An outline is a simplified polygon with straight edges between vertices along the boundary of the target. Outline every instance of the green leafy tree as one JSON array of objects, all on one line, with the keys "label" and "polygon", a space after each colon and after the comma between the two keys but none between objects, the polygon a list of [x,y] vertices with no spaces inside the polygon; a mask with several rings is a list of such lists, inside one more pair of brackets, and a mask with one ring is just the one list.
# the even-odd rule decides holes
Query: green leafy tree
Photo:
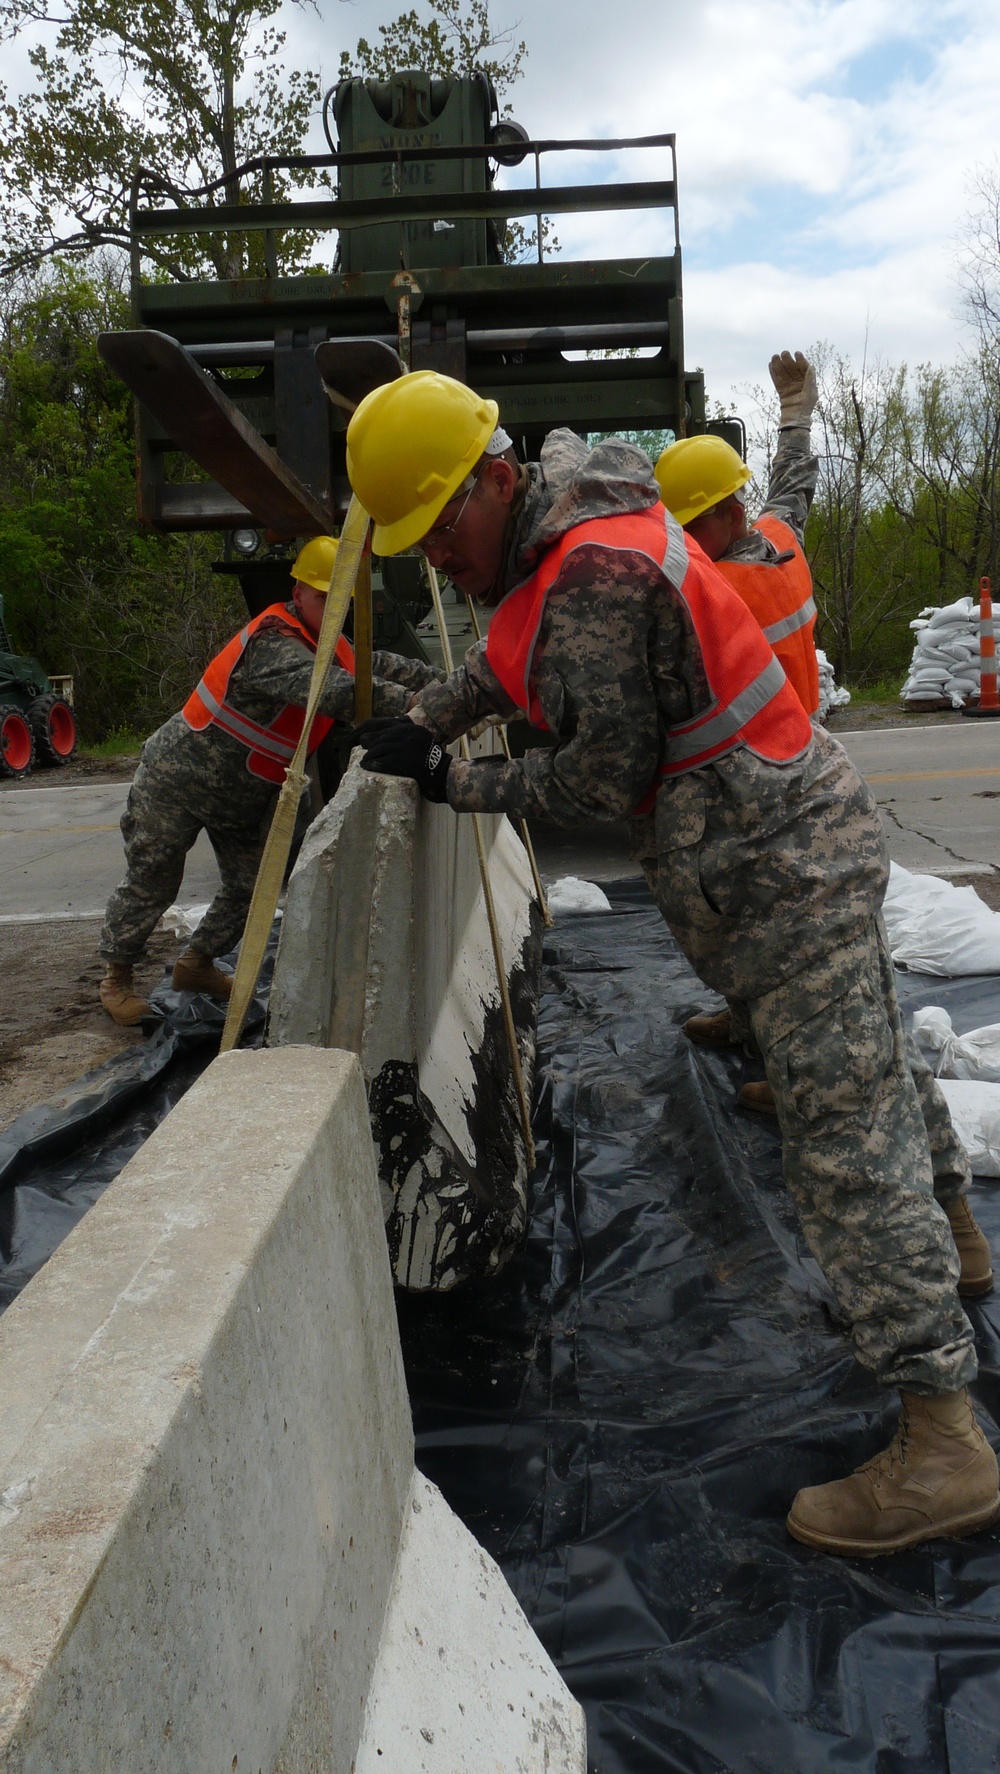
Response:
[{"label": "green leafy tree", "polygon": [[[340,79],[355,77],[385,79],[398,70],[418,68],[438,76],[453,76],[479,71],[489,76],[500,100],[522,74],[528,45],[522,40],[515,40],[515,27],[497,30],[490,18],[489,0],[428,0],[432,17],[422,22],[416,9],[403,13],[393,22],[380,26],[374,43],[360,37],[354,53],[343,52],[340,61]],[[509,104],[503,114],[511,114]]]},{"label": "green leafy tree", "polygon": [[[66,16],[52,15],[41,0],[0,0],[0,40],[35,35],[28,55],[36,76],[35,88],[14,101],[0,88],[0,184],[6,220],[6,243],[0,255],[0,274],[40,264],[46,257],[130,246],[129,209],[134,177],[141,168],[143,194],[181,206],[194,200],[218,205],[260,200],[260,175],[237,178],[237,167],[252,156],[298,153],[320,94],[312,71],[286,71],[281,60],[286,35],[274,24],[283,0],[75,0]],[[209,274],[225,278],[263,270],[259,236],[217,235],[149,239],[140,246],[145,261],[174,279]],[[308,237],[284,243],[290,270],[308,250]],[[294,174],[275,183],[276,198],[294,181]],[[198,193],[217,179],[223,184],[203,198]]]},{"label": "green leafy tree", "polygon": [[126,389],[103,364],[94,343],[100,330],[127,323],[127,301],[111,266],[88,272],[57,260],[46,275],[6,290],[0,318],[0,573],[7,623],[16,647],[35,656],[52,672],[73,672],[84,736],[98,739],[117,726],[147,732],[183,701],[210,655],[239,624],[241,601],[229,581],[210,572],[217,545],[212,537],[160,537],[140,529],[136,518],[131,400]]}]

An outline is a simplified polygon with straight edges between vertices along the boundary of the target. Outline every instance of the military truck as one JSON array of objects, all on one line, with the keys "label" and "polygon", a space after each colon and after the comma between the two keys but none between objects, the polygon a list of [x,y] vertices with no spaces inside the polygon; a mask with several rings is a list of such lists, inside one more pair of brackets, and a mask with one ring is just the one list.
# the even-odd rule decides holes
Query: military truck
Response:
[{"label": "military truck", "polygon": [[[160,531],[219,530],[225,538],[218,571],[237,574],[252,613],[288,590],[288,560],[298,538],[337,526],[350,499],[345,467],[346,416],[327,400],[314,352],[331,341],[378,341],[397,350],[405,368],[444,370],[494,399],[522,457],[531,457],[550,428],[562,424],[586,433],[641,428],[680,436],[713,428],[743,446],[739,421],[706,427],[703,377],[684,368],[675,139],[672,133],[619,140],[532,139],[520,125],[500,117],[493,85],[479,72],[449,79],[405,70],[386,80],[347,80],[330,91],[324,106],[329,154],[248,161],[236,180],[257,180],[264,200],[231,203],[232,177],[206,187],[183,207],[163,205],[161,188],[139,173],[132,200],[134,333],[104,336],[102,351],[138,394],[138,503],[143,522]],[[141,246],[150,237],[234,230],[262,241],[263,276],[211,282],[142,281]],[[561,216],[653,210],[663,250],[628,259],[575,259],[546,250],[546,223]],[[418,556],[403,556],[375,575],[375,641],[399,651],[422,651],[415,629],[428,604]],[[548,172],[571,156],[588,164],[637,152],[658,159],[662,175],[605,183],[549,182]],[[329,268],[317,274],[282,275],[278,241],[295,229],[330,237]],[[292,166],[334,186],[289,202],[270,201],[275,181]],[[526,229],[529,255],[512,262],[511,226]]]},{"label": "military truck", "polygon": [[61,766],[69,763],[77,746],[77,729],[72,704],[72,679],[68,677],[50,678],[35,659],[16,653],[5,625],[3,599],[0,595],[0,777],[22,778],[36,765]]}]

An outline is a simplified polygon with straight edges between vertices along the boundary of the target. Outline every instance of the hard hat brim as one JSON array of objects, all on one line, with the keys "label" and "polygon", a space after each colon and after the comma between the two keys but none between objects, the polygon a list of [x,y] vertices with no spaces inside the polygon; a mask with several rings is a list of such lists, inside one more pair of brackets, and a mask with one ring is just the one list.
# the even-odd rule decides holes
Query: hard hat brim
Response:
[{"label": "hard hat brim", "polygon": [[489,400],[486,404],[489,416],[483,423],[472,444],[440,492],[428,503],[419,505],[412,511],[387,526],[374,522],[372,541],[373,552],[381,556],[393,556],[418,544],[435,525],[441,513],[479,463],[497,424],[499,409],[496,402]]}]

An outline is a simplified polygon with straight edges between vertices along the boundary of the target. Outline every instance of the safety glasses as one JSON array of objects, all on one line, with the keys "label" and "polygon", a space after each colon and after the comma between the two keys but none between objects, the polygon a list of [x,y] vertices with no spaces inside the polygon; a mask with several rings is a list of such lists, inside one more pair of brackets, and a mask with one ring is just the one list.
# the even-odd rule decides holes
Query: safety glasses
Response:
[{"label": "safety glasses", "polygon": [[422,552],[429,546],[437,546],[454,535],[477,485],[479,475],[475,475],[456,516],[450,522],[437,524],[422,537],[415,546]]}]

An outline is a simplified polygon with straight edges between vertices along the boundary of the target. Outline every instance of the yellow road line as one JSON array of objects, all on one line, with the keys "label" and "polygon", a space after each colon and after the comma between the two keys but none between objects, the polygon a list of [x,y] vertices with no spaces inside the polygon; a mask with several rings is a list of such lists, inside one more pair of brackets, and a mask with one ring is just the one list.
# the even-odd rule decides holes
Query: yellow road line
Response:
[{"label": "yellow road line", "polygon": [[961,770],[957,769],[922,772],[879,773],[863,773],[868,783],[889,783],[907,781],[931,781],[981,777],[993,777],[1000,776],[1000,767],[984,767]]}]

